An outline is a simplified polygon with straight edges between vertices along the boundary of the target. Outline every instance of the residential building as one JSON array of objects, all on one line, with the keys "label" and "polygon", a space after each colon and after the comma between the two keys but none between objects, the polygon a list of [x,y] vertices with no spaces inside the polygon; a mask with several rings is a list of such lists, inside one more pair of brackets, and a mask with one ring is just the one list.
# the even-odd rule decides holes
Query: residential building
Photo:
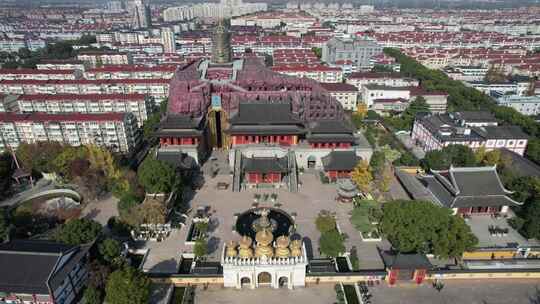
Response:
[{"label": "residential building", "polygon": [[346,37],[340,38],[334,37],[325,44],[322,49],[322,61],[330,64],[334,64],[338,61],[343,60],[351,60],[358,70],[369,68],[371,65],[371,58],[382,53],[382,47],[375,41],[364,37],[360,38],[354,37]]},{"label": "residential building", "polygon": [[471,82],[479,81],[483,81],[488,71],[488,67],[478,66],[454,66],[443,69],[443,72],[451,78],[455,80]]},{"label": "residential building", "polygon": [[352,85],[345,83],[321,83],[321,86],[327,90],[330,94],[332,96],[341,104],[344,109],[350,111],[354,111],[357,109],[358,91],[356,87]]},{"label": "residential building", "polygon": [[22,114],[5,112],[0,114],[0,151],[4,151],[8,148],[15,149],[22,143],[32,143],[42,141],[58,141],[74,146],[78,146],[86,144],[93,144],[106,147],[115,152],[127,154],[134,151],[139,145],[141,141],[141,136],[136,117],[130,113],[77,114],[52,114],[38,113]]},{"label": "residential building", "polygon": [[25,69],[0,69],[0,81],[3,80],[73,80],[81,78],[82,74],[80,71],[74,70],[47,70]]},{"label": "residential building", "polygon": [[524,155],[527,145],[529,137],[517,126],[499,126],[497,121],[493,115],[488,112],[455,112],[444,114],[420,114],[416,117],[411,134],[412,140],[425,151],[440,150],[447,145],[458,144],[465,145],[474,150],[483,147],[488,151],[495,149],[505,148],[520,155]]},{"label": "residential building", "polygon": [[374,103],[378,100],[385,100],[394,99],[392,100],[400,99],[409,100],[411,96],[409,87],[395,87],[380,85],[372,84],[362,85],[362,94],[361,101],[366,104],[368,108],[373,106]]},{"label": "residential building", "polygon": [[527,96],[511,95],[503,95],[496,99],[496,101],[499,105],[513,108],[522,114],[527,115],[540,115],[540,95]]},{"label": "residential building", "polygon": [[333,83],[342,82],[343,78],[343,73],[341,69],[333,67],[326,66],[319,64],[288,64],[286,65],[281,65],[273,66],[272,70],[278,73],[298,77],[303,77],[312,79],[321,82]]},{"label": "residential building", "polygon": [[95,68],[104,65],[127,65],[133,63],[132,56],[131,54],[119,52],[109,51],[89,51],[85,52],[82,52],[77,55],[77,59],[86,63],[91,67]]},{"label": "residential building", "polygon": [[16,101],[16,107],[10,107],[15,111],[21,113],[31,113],[38,112],[51,114],[64,113],[81,113],[85,114],[106,113],[132,113],[137,118],[137,122],[140,128],[155,108],[154,100],[151,96],[133,93],[134,94],[53,94],[19,95]]},{"label": "residential building", "polygon": [[161,29],[161,38],[164,52],[169,53],[176,53],[177,48],[176,47],[176,43],[175,34],[173,30],[170,28],[166,27]]},{"label": "residential building", "polygon": [[405,77],[398,73],[388,73],[366,72],[358,72],[350,74],[346,78],[346,83],[351,84],[357,87],[359,91],[362,91],[363,86],[372,84],[375,85],[391,87],[415,87],[419,86],[419,81],[416,79]]},{"label": "residential building", "polygon": [[84,245],[74,246],[38,240],[13,240],[5,243],[0,243],[0,268],[3,273],[0,277],[0,302],[9,304],[20,303],[38,303],[47,304],[62,303],[66,304],[77,303],[77,297],[86,284],[88,277],[87,263],[89,262],[89,250],[91,245]]},{"label": "residential building", "polygon": [[151,13],[150,8],[146,0],[133,0],[132,12],[132,27],[135,29],[139,29],[148,28],[152,26]]}]

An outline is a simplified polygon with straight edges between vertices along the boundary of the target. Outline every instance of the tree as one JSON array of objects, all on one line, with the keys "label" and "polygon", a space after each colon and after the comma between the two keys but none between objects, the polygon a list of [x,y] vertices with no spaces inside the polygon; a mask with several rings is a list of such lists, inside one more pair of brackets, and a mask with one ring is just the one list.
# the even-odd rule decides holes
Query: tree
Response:
[{"label": "tree", "polygon": [[206,239],[204,238],[200,238],[196,240],[193,250],[195,257],[200,258],[204,257],[208,252],[208,243]]},{"label": "tree", "polygon": [[448,169],[452,165],[458,167],[469,167],[477,165],[477,156],[468,146],[462,145],[450,145],[445,147],[441,150],[434,150],[427,152],[422,162],[422,166],[426,171],[432,169],[437,170],[441,170]]},{"label": "tree", "polygon": [[14,171],[13,159],[11,154],[5,152],[0,154],[0,197],[6,197],[11,187],[12,181],[12,175]]},{"label": "tree", "polygon": [[320,59],[321,59],[322,55],[322,49],[317,47],[313,47],[312,50],[315,55]]},{"label": "tree", "polygon": [[371,157],[370,161],[370,165],[372,172],[378,172],[381,170],[384,165],[386,161],[385,154],[383,151],[377,150],[378,151],[374,151]]},{"label": "tree", "polygon": [[405,115],[411,116],[413,118],[419,113],[428,113],[430,112],[430,108],[426,100],[423,96],[417,96],[409,105],[405,111],[404,114]]},{"label": "tree", "polygon": [[501,69],[499,68],[491,67],[487,72],[485,76],[485,81],[491,83],[498,83],[506,81],[506,77]]},{"label": "tree", "polygon": [[385,145],[383,146],[382,146],[380,151],[384,154],[385,161],[391,163],[400,158],[401,154],[398,150],[392,149],[389,145]]},{"label": "tree", "polygon": [[501,155],[500,150],[493,150],[488,152],[487,152],[483,160],[482,159],[482,164],[490,166],[498,165],[501,160]]},{"label": "tree", "polygon": [[48,142],[23,143],[17,148],[16,155],[20,165],[28,171],[47,172],[53,172],[55,169],[53,162],[56,157],[61,154],[65,147],[64,145],[53,141]]},{"label": "tree", "polygon": [[316,226],[318,230],[322,233],[337,229],[336,228],[336,222],[335,217],[330,214],[326,212],[320,212],[315,221]]},{"label": "tree", "polygon": [[391,183],[393,179],[393,171],[391,163],[386,162],[381,171],[377,175],[377,182],[379,186],[379,190],[383,192],[388,192],[390,188]]},{"label": "tree", "polygon": [[351,175],[352,179],[358,187],[362,192],[367,193],[371,190],[371,182],[373,181],[373,177],[369,165],[366,160],[361,160],[354,169]]},{"label": "tree", "polygon": [[98,223],[92,220],[83,218],[67,221],[59,230],[56,236],[56,240],[62,243],[73,245],[78,245],[91,242],[97,238],[101,234],[102,230],[102,226]]},{"label": "tree", "polygon": [[345,252],[345,248],[344,241],[345,240],[344,236],[335,229],[322,233],[319,240],[319,244],[321,253],[328,257],[336,257],[340,255]]},{"label": "tree", "polygon": [[107,238],[98,246],[99,252],[101,256],[104,260],[110,264],[115,264],[119,262],[121,256],[122,250],[120,242],[116,240],[111,238]]},{"label": "tree", "polygon": [[7,210],[4,209],[6,208],[0,208],[0,243],[1,243],[7,238],[9,230],[9,224]]},{"label": "tree", "polygon": [[138,170],[138,179],[140,183],[144,188],[147,193],[166,193],[170,192],[173,187],[175,180],[175,171],[172,166],[162,161],[158,160],[151,156],[148,156],[143,162],[140,166]]},{"label": "tree", "polygon": [[388,239],[396,250],[400,252],[407,253],[419,252],[420,253],[432,253],[436,256],[441,258],[460,257],[464,251],[472,249],[478,241],[468,226],[461,217],[454,216],[449,209],[437,206],[429,202],[413,201],[394,201],[383,204],[383,216],[380,223],[380,227],[382,232]]},{"label": "tree", "polygon": [[368,110],[367,104],[363,102],[359,102],[357,105],[357,109],[355,114],[359,116],[362,120],[367,116]]},{"label": "tree", "polygon": [[83,296],[82,301],[83,304],[101,304],[102,302],[102,295],[101,291],[93,287],[87,287],[84,292]]},{"label": "tree", "polygon": [[109,277],[106,287],[106,294],[105,301],[109,304],[147,304],[150,296],[150,280],[143,274],[131,267],[126,267],[112,273]]}]

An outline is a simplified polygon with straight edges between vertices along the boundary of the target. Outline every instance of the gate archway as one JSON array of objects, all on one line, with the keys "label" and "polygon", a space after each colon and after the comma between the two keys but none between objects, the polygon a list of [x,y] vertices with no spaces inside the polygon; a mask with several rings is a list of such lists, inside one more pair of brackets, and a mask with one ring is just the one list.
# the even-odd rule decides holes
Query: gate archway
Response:
[{"label": "gate archway", "polygon": [[260,272],[257,277],[257,281],[259,285],[270,285],[272,282],[272,277],[270,273],[266,272]]}]

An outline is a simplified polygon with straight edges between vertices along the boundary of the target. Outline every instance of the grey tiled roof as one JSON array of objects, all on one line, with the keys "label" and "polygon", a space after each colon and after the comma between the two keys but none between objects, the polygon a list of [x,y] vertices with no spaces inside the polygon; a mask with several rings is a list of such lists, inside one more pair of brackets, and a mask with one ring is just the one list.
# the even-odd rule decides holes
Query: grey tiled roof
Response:
[{"label": "grey tiled roof", "polygon": [[279,172],[283,173],[288,172],[288,162],[287,157],[283,157],[279,158],[275,157],[254,157],[250,158],[243,158],[242,161],[243,172],[255,172],[264,173],[275,172]]},{"label": "grey tiled roof", "polygon": [[300,120],[296,115],[292,113],[291,104],[289,103],[278,102],[274,103],[270,102],[241,102],[239,105],[238,112],[230,118],[229,122],[233,125],[237,124],[258,125],[301,124]]},{"label": "grey tiled roof", "polygon": [[451,168],[446,171],[432,171],[433,175],[424,176],[422,179],[427,188],[429,189],[441,204],[449,208],[470,207],[505,206],[519,205],[523,204],[510,199],[509,195],[512,193],[504,188],[499,178],[495,167],[472,167],[470,168]]},{"label": "grey tiled roof", "polygon": [[361,157],[358,157],[354,151],[332,151],[326,156],[322,158],[323,167],[325,171],[352,171],[359,161]]},{"label": "grey tiled roof", "polygon": [[381,254],[386,268],[393,269],[405,269],[409,270],[420,269],[430,269],[433,267],[425,255],[416,253],[395,253],[387,251],[381,252]]}]

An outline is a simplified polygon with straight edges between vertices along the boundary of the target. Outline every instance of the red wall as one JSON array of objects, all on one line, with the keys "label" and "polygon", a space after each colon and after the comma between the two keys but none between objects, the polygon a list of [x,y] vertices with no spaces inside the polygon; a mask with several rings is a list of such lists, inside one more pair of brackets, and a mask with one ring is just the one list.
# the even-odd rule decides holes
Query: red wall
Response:
[{"label": "red wall", "polygon": [[198,144],[199,140],[198,138],[194,137],[160,137],[160,144],[163,145],[194,145]]},{"label": "red wall", "polygon": [[351,143],[347,142],[328,142],[324,143],[312,143],[309,145],[313,148],[349,148],[351,147]]},{"label": "red wall", "polygon": [[274,172],[265,174],[256,172],[247,172],[246,174],[248,183],[256,184],[261,183],[277,183],[281,182],[281,173]]},{"label": "red wall", "polygon": [[271,143],[277,143],[283,145],[291,145],[295,144],[296,139],[296,135],[270,135],[266,136],[250,135],[232,135],[232,141],[233,145],[239,144],[243,144],[264,143],[264,142]]},{"label": "red wall", "polygon": [[332,181],[334,181],[338,179],[339,178],[349,178],[351,174],[351,171],[327,171],[326,174],[328,178]]}]

